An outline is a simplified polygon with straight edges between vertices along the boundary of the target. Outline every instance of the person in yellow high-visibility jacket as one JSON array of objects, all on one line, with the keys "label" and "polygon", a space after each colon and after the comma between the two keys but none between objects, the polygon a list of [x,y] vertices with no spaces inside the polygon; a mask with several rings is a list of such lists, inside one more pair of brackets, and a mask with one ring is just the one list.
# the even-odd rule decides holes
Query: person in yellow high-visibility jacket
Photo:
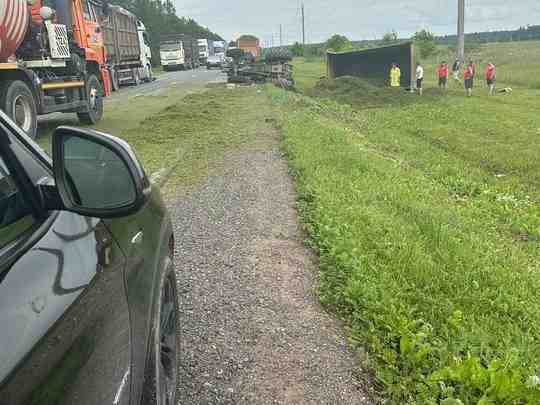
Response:
[{"label": "person in yellow high-visibility jacket", "polygon": [[391,87],[400,87],[401,74],[401,70],[397,64],[393,63],[392,68],[390,72],[390,83]]}]

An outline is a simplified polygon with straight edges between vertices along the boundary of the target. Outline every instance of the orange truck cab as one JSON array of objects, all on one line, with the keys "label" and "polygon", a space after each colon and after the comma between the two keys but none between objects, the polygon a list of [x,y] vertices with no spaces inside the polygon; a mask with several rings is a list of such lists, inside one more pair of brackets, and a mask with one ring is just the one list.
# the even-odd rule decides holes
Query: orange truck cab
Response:
[{"label": "orange truck cab", "polygon": [[[0,0],[7,2],[5,9],[6,16],[0,15],[0,32],[14,32],[25,33],[19,40],[14,39],[10,42],[0,40],[0,52],[0,109],[4,110],[21,128],[31,136],[35,136],[37,132],[37,116],[54,112],[76,112],[82,123],[95,124],[103,116],[103,98],[111,93],[111,80],[107,64],[107,56],[103,38],[103,31],[99,23],[101,16],[106,15],[108,7],[106,2],[95,0],[34,0],[30,6],[26,0]],[[7,18],[13,15],[20,15],[19,19]]]}]

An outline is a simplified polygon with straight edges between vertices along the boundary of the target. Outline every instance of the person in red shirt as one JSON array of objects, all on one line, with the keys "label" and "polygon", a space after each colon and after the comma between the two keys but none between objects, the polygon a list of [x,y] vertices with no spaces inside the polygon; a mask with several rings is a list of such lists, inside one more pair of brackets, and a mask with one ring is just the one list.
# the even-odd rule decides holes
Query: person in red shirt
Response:
[{"label": "person in red shirt", "polygon": [[442,90],[446,90],[448,85],[449,68],[447,62],[443,61],[437,70],[437,73],[439,81],[439,88]]},{"label": "person in red shirt", "polygon": [[467,94],[468,98],[472,96],[472,92],[474,85],[475,70],[475,66],[473,61],[470,61],[469,65],[467,67],[464,72],[465,89],[466,89]]},{"label": "person in red shirt", "polygon": [[490,63],[486,66],[485,71],[485,77],[489,90],[489,95],[493,95],[495,91],[496,73],[496,68],[494,64]]}]

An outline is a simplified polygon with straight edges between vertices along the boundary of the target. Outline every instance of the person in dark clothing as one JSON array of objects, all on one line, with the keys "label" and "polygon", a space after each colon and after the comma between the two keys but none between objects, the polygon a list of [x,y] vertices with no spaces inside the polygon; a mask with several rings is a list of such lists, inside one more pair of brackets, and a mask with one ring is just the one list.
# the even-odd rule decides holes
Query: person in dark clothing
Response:
[{"label": "person in dark clothing", "polygon": [[456,82],[460,83],[459,73],[460,71],[461,65],[461,61],[458,59],[456,59],[452,67],[453,77]]}]

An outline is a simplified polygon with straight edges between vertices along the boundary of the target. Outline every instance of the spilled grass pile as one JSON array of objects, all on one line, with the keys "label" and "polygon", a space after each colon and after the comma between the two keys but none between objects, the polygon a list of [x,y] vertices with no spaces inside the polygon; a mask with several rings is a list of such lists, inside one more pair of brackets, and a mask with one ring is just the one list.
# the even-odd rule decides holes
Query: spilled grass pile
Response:
[{"label": "spilled grass pile", "polygon": [[[411,100],[379,107],[387,93],[370,93],[370,104],[360,94],[335,83],[325,87],[327,94],[318,99],[273,88],[266,89],[280,112],[284,147],[297,183],[301,213],[311,243],[321,256],[320,298],[344,318],[350,327],[351,342],[370,351],[373,369],[391,404],[540,404],[540,304],[538,298],[540,287],[540,124],[535,93],[529,88],[515,88],[513,96],[464,98],[460,88],[443,95],[429,94],[422,100],[408,94]],[[349,91],[348,103],[341,97]]]},{"label": "spilled grass pile", "polygon": [[238,88],[231,91],[220,85],[206,91],[189,95],[146,119],[137,127],[122,132],[121,136],[133,146],[142,160],[148,173],[152,173],[164,168],[174,168],[167,186],[172,188],[176,186],[189,187],[205,179],[211,169],[218,166],[226,153],[248,143],[255,138],[261,124],[268,115],[268,105],[264,105],[259,108],[252,108],[258,103],[257,98],[265,97],[249,89]]}]

